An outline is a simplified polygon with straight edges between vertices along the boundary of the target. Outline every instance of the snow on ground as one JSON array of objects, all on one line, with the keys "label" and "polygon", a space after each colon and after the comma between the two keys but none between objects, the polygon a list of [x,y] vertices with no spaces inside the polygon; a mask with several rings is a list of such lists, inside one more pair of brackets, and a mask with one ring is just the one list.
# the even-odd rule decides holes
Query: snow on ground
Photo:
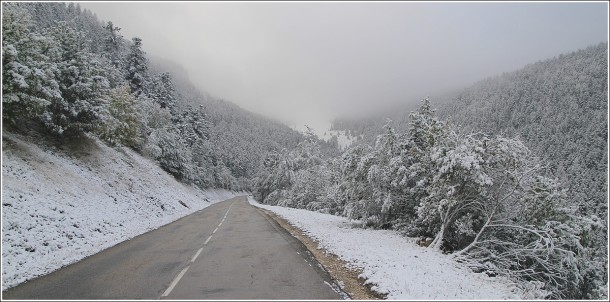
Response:
[{"label": "snow on ground", "polygon": [[2,173],[2,291],[37,276],[43,275],[143,233],[154,229],[220,201],[242,194],[221,190],[202,191],[194,187],[181,184],[150,160],[142,157],[128,148],[111,148],[96,140],[92,140],[76,153],[53,149],[46,151],[16,135],[3,133]]},{"label": "snow on ground", "polygon": [[290,128],[301,133],[305,133],[308,129],[309,126],[319,138],[323,140],[328,142],[333,136],[337,137],[338,144],[341,149],[345,149],[350,146],[356,141],[357,137],[354,137],[348,134],[348,132],[343,130],[331,130],[332,123],[330,121],[322,119],[317,120],[310,120],[308,124],[294,125],[296,124],[291,125]]},{"label": "snow on ground", "polygon": [[507,280],[499,277],[494,278],[472,272],[439,251],[428,249],[416,245],[414,238],[407,238],[393,231],[364,229],[357,227],[346,218],[304,210],[258,204],[254,199],[248,197],[251,204],[274,212],[305,232],[312,238],[316,240],[321,248],[336,255],[354,267],[363,269],[362,277],[366,278],[367,282],[374,285],[373,290],[386,294],[388,299],[413,300],[496,300],[521,299],[518,288]]},{"label": "snow on ground", "polygon": [[325,141],[329,141],[332,137],[332,136],[336,136],[340,148],[344,150],[350,146],[356,141],[357,137],[354,137],[348,134],[348,132],[343,130],[327,130],[321,138],[325,140]]}]

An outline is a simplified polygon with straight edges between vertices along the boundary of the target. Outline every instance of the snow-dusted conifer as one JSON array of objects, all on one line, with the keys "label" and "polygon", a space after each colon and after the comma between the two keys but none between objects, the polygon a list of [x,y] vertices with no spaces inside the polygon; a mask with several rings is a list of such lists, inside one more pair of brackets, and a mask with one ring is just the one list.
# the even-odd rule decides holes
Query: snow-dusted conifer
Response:
[{"label": "snow-dusted conifer", "polygon": [[84,33],[78,31],[69,26],[64,22],[60,22],[48,32],[58,42],[59,61],[56,65],[57,77],[62,98],[54,101],[43,115],[43,121],[51,131],[60,135],[72,135],[93,130],[105,121],[108,114],[107,108],[108,104],[108,92],[110,84],[106,76],[108,68],[101,58],[87,51],[86,47],[87,43]]},{"label": "snow-dusted conifer", "polygon": [[108,23],[103,27],[105,31],[106,35],[104,39],[104,45],[103,49],[106,57],[108,58],[115,68],[119,68],[122,63],[121,57],[121,53],[123,41],[123,37],[119,33],[121,28],[117,27],[109,20]]},{"label": "snow-dusted conifer", "polygon": [[176,95],[175,88],[170,75],[167,71],[156,76],[147,84],[146,93],[149,97],[155,101],[160,104],[161,108],[167,108],[173,115],[177,114]]},{"label": "snow-dusted conifer", "polygon": [[148,62],[144,52],[142,48],[142,40],[138,37],[134,37],[130,46],[128,55],[126,59],[126,78],[128,81],[132,92],[138,97],[142,93],[146,83],[148,75]]},{"label": "snow-dusted conifer", "polygon": [[42,114],[51,103],[60,101],[62,98],[57,81],[55,77],[56,67],[54,63],[58,58],[57,46],[54,40],[48,37],[32,32],[28,29],[31,23],[29,14],[17,7],[7,6],[3,12],[2,47],[2,63],[3,121],[16,125],[18,121],[36,119]]},{"label": "snow-dusted conifer", "polygon": [[[203,105],[200,105],[199,108],[195,109],[190,106],[178,117],[174,121],[179,132],[182,138],[185,142],[187,146],[191,147],[195,144],[210,138],[210,124]],[[161,108],[165,108],[162,105]]]}]

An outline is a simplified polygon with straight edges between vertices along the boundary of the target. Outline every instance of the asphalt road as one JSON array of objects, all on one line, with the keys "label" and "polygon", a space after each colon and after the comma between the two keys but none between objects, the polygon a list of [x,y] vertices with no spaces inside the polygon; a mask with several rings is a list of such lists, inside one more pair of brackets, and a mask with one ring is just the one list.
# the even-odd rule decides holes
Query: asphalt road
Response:
[{"label": "asphalt road", "polygon": [[335,285],[327,274],[311,256],[303,245],[256,208],[250,205],[245,197],[237,197],[213,205],[158,229],[136,237],[47,275],[34,279],[3,292],[3,299],[81,299],[285,299],[340,299],[345,296],[332,289]]}]

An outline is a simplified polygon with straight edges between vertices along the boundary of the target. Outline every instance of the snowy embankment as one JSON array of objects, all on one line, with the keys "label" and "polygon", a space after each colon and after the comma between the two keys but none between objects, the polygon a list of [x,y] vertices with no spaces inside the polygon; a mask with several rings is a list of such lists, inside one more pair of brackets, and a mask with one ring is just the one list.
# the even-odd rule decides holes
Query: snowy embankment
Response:
[{"label": "snowy embankment", "polygon": [[128,148],[111,148],[93,138],[75,151],[66,152],[56,149],[44,150],[14,134],[3,133],[2,178],[2,291],[37,276],[43,275],[143,233],[154,229],[220,201],[242,194],[221,190],[202,191],[194,187],[181,184],[150,160],[142,157]]},{"label": "snowy embankment", "polygon": [[319,246],[327,251],[336,255],[354,267],[364,270],[361,276],[373,285],[372,289],[386,295],[388,299],[413,300],[461,300],[465,299],[490,300],[521,299],[517,288],[509,281],[498,277],[494,278],[472,272],[439,251],[417,246],[414,238],[407,238],[393,231],[365,229],[354,227],[354,223],[346,218],[304,210],[259,204],[249,196],[250,204],[272,211],[303,231],[310,237],[318,242]]}]

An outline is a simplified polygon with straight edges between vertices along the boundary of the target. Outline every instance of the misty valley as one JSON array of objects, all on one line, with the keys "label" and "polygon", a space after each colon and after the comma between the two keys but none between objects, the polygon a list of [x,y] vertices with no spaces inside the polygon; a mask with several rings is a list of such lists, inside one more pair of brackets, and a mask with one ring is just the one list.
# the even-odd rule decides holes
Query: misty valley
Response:
[{"label": "misty valley", "polygon": [[[147,45],[157,44],[137,36],[127,38],[127,26],[102,20],[83,4],[55,2],[2,2],[2,299],[388,299],[392,300],[571,299],[608,300],[608,41],[600,40],[496,74],[441,94],[435,91],[379,109],[367,116],[333,116],[329,130],[306,126],[303,132],[282,122],[283,118],[252,112],[204,90],[187,65],[148,54]],[[252,43],[251,57],[274,48]],[[291,69],[292,76],[306,82],[308,77]],[[202,50],[200,55],[213,62],[214,57]],[[288,80],[275,85],[292,87]],[[254,63],[236,71],[245,73]]]}]

